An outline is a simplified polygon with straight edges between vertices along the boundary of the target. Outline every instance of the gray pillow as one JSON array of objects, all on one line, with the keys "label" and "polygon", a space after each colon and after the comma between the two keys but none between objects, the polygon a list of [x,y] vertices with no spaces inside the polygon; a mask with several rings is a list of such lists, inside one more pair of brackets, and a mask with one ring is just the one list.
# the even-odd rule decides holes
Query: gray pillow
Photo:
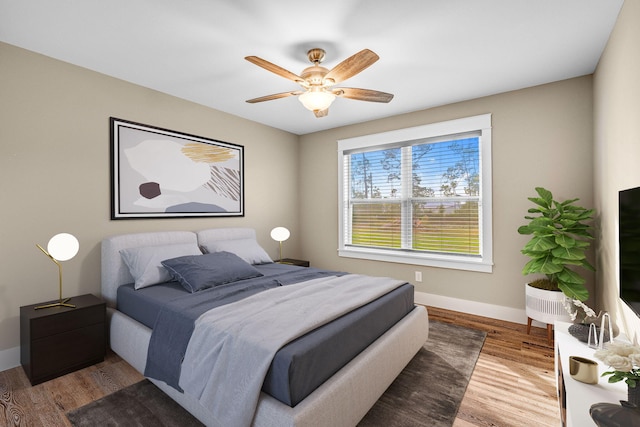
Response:
[{"label": "gray pillow", "polygon": [[272,263],[273,261],[262,247],[258,243],[255,239],[247,238],[243,239],[223,240],[209,242],[204,244],[204,252],[212,253],[217,252],[224,251],[232,253],[238,256],[248,263],[251,264],[255,264]]},{"label": "gray pillow", "polygon": [[183,244],[176,244],[129,248],[119,251],[124,262],[128,267],[131,274],[134,279],[136,290],[171,280],[171,276],[161,264],[161,261],[170,258],[191,255],[199,255],[202,253],[198,246],[194,243],[187,243]]},{"label": "gray pillow", "polygon": [[191,256],[184,256],[162,261],[162,265],[166,268],[174,280],[179,282],[187,291],[193,293],[203,289],[209,288],[241,280],[263,276],[258,270],[234,254],[225,251],[207,254]]}]

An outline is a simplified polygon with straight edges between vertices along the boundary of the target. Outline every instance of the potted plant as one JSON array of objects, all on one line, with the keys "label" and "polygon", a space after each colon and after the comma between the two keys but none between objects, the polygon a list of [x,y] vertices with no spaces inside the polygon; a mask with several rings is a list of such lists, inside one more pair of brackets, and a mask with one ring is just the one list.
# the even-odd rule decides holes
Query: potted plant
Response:
[{"label": "potted plant", "polygon": [[533,197],[527,198],[538,206],[529,209],[528,212],[537,216],[525,216],[529,223],[518,228],[518,233],[533,236],[521,252],[531,258],[522,271],[524,275],[536,273],[544,274],[551,285],[555,286],[569,298],[584,301],[589,297],[588,291],[584,285],[586,280],[571,268],[578,266],[592,271],[596,271],[586,258],[586,252],[593,238],[590,232],[592,227],[584,222],[592,219],[595,211],[573,204],[580,199],[573,199],[560,202],[554,200],[551,192],[541,187],[535,187],[539,197]]},{"label": "potted plant", "polygon": [[[588,299],[589,293],[585,286],[586,280],[573,269],[578,266],[592,271],[596,271],[586,258],[586,252],[593,238],[590,232],[592,227],[584,221],[592,220],[595,210],[574,205],[580,199],[572,199],[561,202],[554,200],[551,191],[541,187],[535,187],[538,197],[527,198],[536,205],[528,210],[529,215],[525,216],[529,223],[518,228],[518,233],[533,236],[520,252],[531,258],[522,269],[523,275],[534,274],[543,274],[544,278],[528,284],[527,289],[532,286],[553,292],[550,296],[556,306],[559,304],[563,313],[559,313],[557,308],[549,310],[559,315],[554,319],[563,320],[561,315],[568,316],[564,306],[565,296],[576,303],[580,307],[586,307],[582,302]],[[549,324],[554,322],[550,316],[531,316],[529,312],[534,312],[544,303],[529,304],[529,299],[533,300],[541,298],[542,291],[537,293],[532,297],[527,297],[527,314],[530,322],[531,318]]]}]

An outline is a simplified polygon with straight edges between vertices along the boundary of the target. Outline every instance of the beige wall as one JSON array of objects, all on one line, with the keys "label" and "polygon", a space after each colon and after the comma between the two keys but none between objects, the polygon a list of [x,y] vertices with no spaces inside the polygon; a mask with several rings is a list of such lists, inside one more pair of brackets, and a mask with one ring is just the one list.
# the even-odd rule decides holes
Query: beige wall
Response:
[{"label": "beige wall", "polygon": [[[578,78],[375,121],[308,135],[301,137],[301,194],[300,223],[303,236],[303,256],[317,266],[377,275],[388,275],[413,282],[420,292],[524,310],[524,278],[520,271],[527,260],[519,251],[528,239],[516,233],[518,226],[525,222],[523,218],[531,204],[526,198],[536,195],[534,189],[538,185],[550,189],[558,199],[580,198],[583,206],[593,207],[593,193],[592,77]],[[337,196],[337,140],[346,138],[475,115],[492,112],[493,156],[493,225],[494,269],[492,274],[343,258],[338,257]],[[423,283],[414,283],[415,270],[423,271]]]},{"label": "beige wall", "polygon": [[600,231],[597,256],[598,270],[597,276],[599,305],[612,313],[613,317],[630,336],[637,339],[640,334],[640,320],[619,297],[618,254],[618,217],[617,196],[619,190],[640,186],[640,4],[640,0],[627,0],[624,4],[615,28],[594,75],[595,201],[600,217]]},{"label": "beige wall", "polygon": [[[195,230],[214,227],[245,226],[256,228],[260,242],[274,258],[279,246],[268,237],[271,227],[283,224],[292,230],[292,237],[286,246],[293,252],[297,251],[300,236],[297,206],[298,147],[297,136],[137,86],[8,45],[0,44],[0,352],[19,346],[19,306],[58,298],[57,267],[36,248],[35,243],[45,245],[53,234],[65,231],[77,235],[81,246],[78,256],[64,263],[64,293],[69,296],[100,291],[100,241],[104,236],[123,233],[162,230]],[[245,149],[245,217],[149,220],[110,220],[110,161],[109,120],[110,116],[243,145]]]}]

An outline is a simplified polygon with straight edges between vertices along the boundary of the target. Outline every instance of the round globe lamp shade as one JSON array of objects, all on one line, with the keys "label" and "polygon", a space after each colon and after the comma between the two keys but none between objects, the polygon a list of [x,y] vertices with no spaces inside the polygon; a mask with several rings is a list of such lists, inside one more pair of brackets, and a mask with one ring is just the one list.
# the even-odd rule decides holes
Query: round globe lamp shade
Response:
[{"label": "round globe lamp shade", "polygon": [[71,259],[78,253],[79,247],[79,243],[75,236],[68,233],[61,233],[52,237],[48,242],[47,249],[50,255],[58,261],[65,261]]},{"label": "round globe lamp shade", "polygon": [[280,242],[285,241],[290,237],[290,233],[288,229],[284,227],[277,227],[272,230],[270,235],[273,240],[278,241]]},{"label": "round globe lamp shade", "polygon": [[323,90],[310,90],[300,95],[298,99],[302,103],[304,107],[311,111],[320,111],[329,108],[332,103],[336,97],[333,93],[326,92]]}]

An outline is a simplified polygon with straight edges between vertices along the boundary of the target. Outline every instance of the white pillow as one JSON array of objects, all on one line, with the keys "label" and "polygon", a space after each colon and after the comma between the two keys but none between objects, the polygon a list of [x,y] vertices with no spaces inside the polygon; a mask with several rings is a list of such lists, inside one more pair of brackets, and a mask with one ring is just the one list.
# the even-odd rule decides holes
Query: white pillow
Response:
[{"label": "white pillow", "polygon": [[273,261],[262,247],[257,242],[255,239],[248,238],[244,239],[224,240],[210,242],[203,246],[207,252],[211,253],[224,251],[232,253],[236,255],[245,261],[250,264],[255,264],[272,263]]},{"label": "white pillow", "polygon": [[159,246],[138,247],[120,250],[121,255],[135,281],[134,286],[136,290],[157,284],[167,282],[172,280],[169,272],[162,266],[161,262],[168,259],[189,255],[201,255],[202,253],[195,243],[188,243],[184,244],[179,244]]}]

